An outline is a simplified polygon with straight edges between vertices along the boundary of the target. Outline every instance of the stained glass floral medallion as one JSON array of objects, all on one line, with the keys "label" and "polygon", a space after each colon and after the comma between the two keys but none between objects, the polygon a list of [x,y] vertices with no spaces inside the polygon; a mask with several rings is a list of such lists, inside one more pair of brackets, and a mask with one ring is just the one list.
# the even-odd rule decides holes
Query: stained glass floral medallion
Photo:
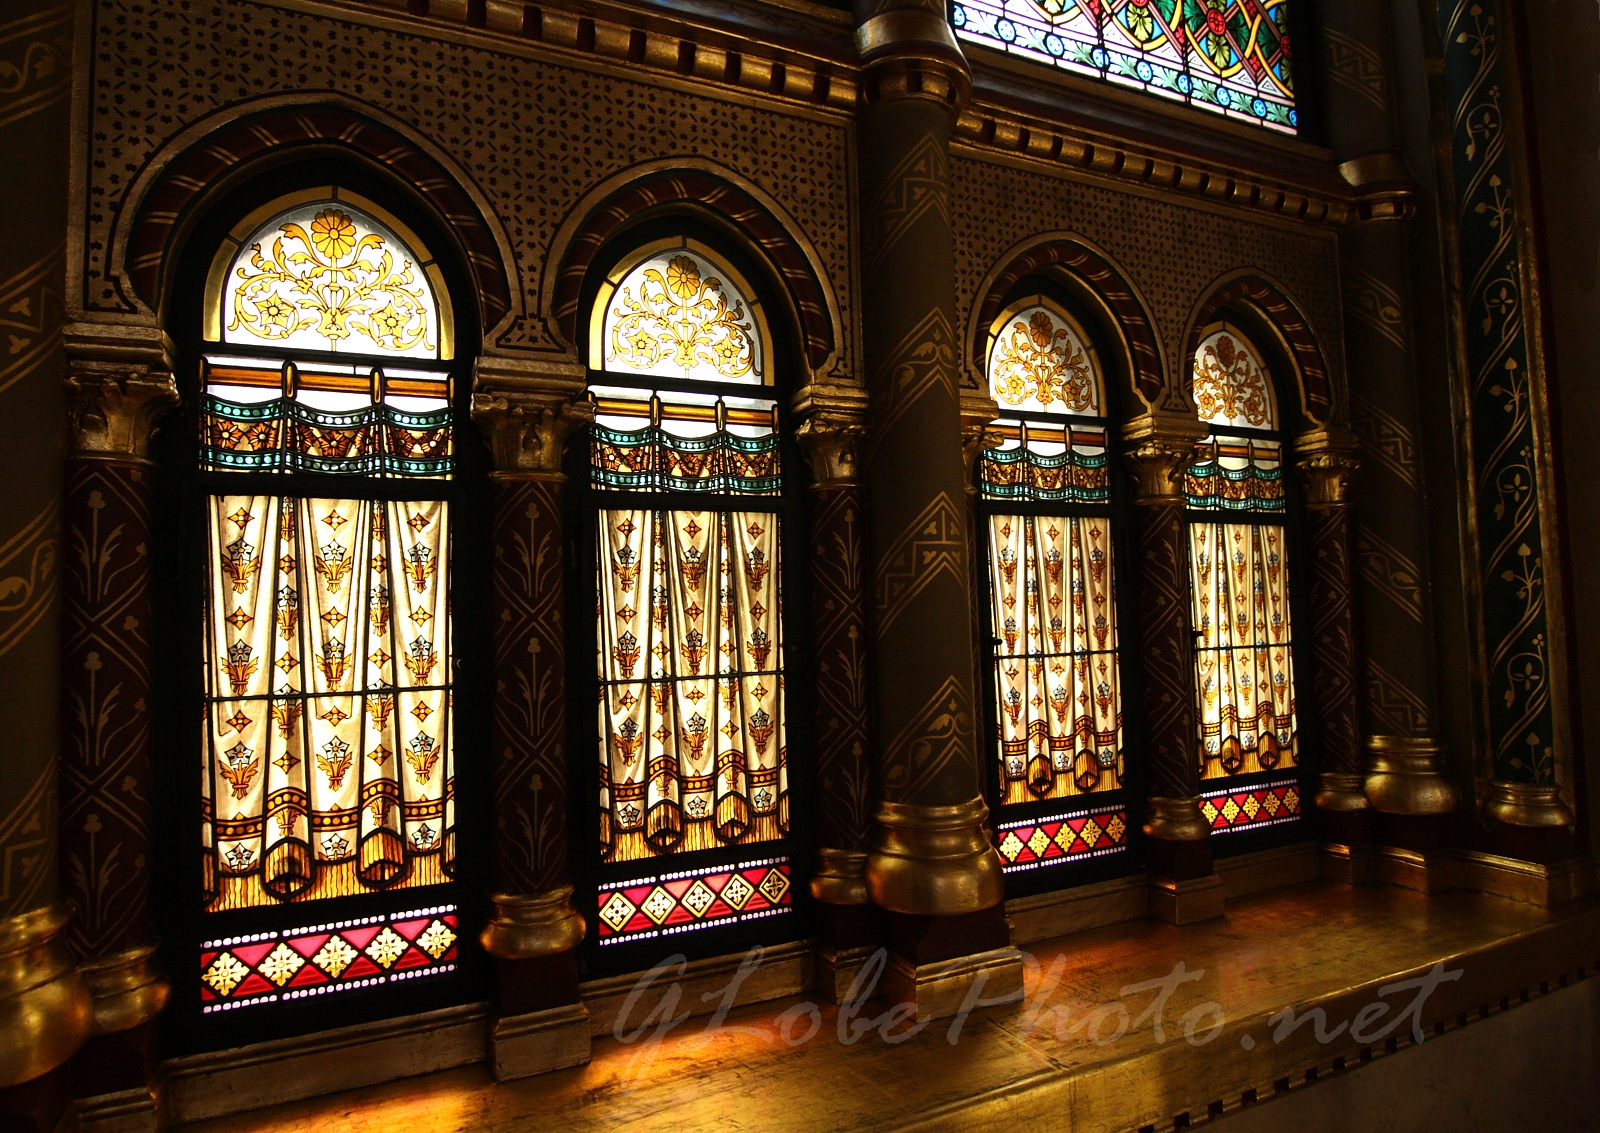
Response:
[{"label": "stained glass floral medallion", "polygon": [[766,380],[764,349],[755,318],[756,305],[728,268],[718,266],[706,255],[682,246],[645,258],[614,283],[602,288],[598,352],[603,368],[613,373],[759,385]]}]

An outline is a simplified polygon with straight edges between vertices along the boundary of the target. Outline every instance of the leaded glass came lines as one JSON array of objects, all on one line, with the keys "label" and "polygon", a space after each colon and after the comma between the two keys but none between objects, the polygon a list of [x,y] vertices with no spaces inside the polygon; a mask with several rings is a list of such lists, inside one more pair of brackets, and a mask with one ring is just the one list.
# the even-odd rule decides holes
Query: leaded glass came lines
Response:
[{"label": "leaded glass came lines", "polygon": [[959,37],[1048,65],[1092,76],[1292,134],[1298,129],[1288,27],[1288,0],[954,0],[950,17]]},{"label": "leaded glass came lines", "polygon": [[598,421],[591,432],[591,465],[596,486],[618,489],[770,495],[780,491],[781,482],[775,403],[744,399],[688,402],[651,395],[641,401],[639,391],[614,390],[616,396],[593,397]]}]

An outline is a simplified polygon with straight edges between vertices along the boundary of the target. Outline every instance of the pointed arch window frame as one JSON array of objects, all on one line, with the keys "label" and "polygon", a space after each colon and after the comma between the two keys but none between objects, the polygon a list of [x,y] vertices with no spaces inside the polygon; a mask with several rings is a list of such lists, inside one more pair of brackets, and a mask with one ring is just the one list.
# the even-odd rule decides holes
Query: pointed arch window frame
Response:
[{"label": "pointed arch window frame", "polygon": [[[582,483],[583,540],[595,551],[599,608],[573,605],[579,619],[593,618],[600,728],[594,732],[596,705],[575,685],[573,747],[591,768],[579,781],[598,784],[598,835],[580,870],[595,877],[597,921],[587,946],[600,966],[626,966],[632,945],[666,934],[694,932],[702,942],[771,938],[766,919],[795,911],[794,833],[788,748],[795,731],[792,702],[783,681],[792,657],[795,615],[755,592],[778,594],[779,578],[793,575],[799,516],[792,502],[786,406],[779,399],[774,341],[761,293],[723,252],[694,236],[681,234],[642,243],[623,254],[600,281],[587,317],[587,391],[598,419],[569,467]],[[729,570],[751,584],[748,560],[758,550],[770,565],[759,585],[743,585],[770,625],[762,625],[773,652],[759,672],[736,673],[742,734],[748,736],[757,714],[745,711],[749,678],[775,692],[777,709],[758,725],[776,752],[775,769],[753,760],[763,777],[779,771],[778,798],[767,815],[751,814],[774,828],[769,836],[752,840],[757,822],[733,840],[716,830],[728,794],[722,755],[709,762],[710,777],[685,774],[678,741],[704,730],[709,744],[719,733],[713,718],[702,728],[674,728],[672,760],[647,759],[652,771],[664,762],[683,802],[684,838],[657,851],[618,858],[620,801],[613,778],[617,736],[610,698],[621,684],[610,671],[618,647],[649,665],[649,641],[625,642],[604,620],[621,612],[620,597],[608,591],[606,571],[619,547],[598,545],[610,522],[626,510],[639,530],[684,516],[739,517],[737,525],[717,517],[665,535],[677,552],[702,551],[706,579],[718,574],[711,549],[688,546],[722,531]],[[642,268],[681,254],[701,261],[700,280],[721,280],[756,341],[756,373],[719,380],[612,366],[607,332],[617,310],[630,309],[622,297]],[[710,656],[719,645],[708,603],[688,600],[689,568],[666,568],[674,594],[664,612],[674,628],[690,604]],[[673,669],[667,708],[692,726],[695,712],[681,713],[680,693],[701,691]],[[703,816],[696,818],[681,788],[701,788],[709,783]],[[637,554],[640,594],[653,556]],[[709,822],[713,838],[688,838],[688,827]],[[631,457],[619,451],[629,430],[638,438]],[[646,798],[637,825],[645,832],[653,809]],[[748,641],[732,646],[744,661],[755,659]],[[754,802],[756,776],[738,769]],[[696,709],[725,699],[714,692],[694,702]],[[644,680],[638,702],[655,706]],[[644,725],[635,738],[645,743],[656,730]],[[768,527],[759,537],[749,534],[755,524]],[[759,519],[777,516],[778,530]],[[751,546],[737,547],[742,532]]]},{"label": "pointed arch window frame", "polygon": [[[1224,314],[1200,329],[1190,363],[1192,389],[1202,352],[1225,336],[1244,347],[1261,379],[1267,421],[1258,425],[1226,395],[1218,413],[1199,419],[1206,432],[1184,477],[1184,506],[1192,623],[1195,631],[1196,706],[1200,767],[1200,811],[1214,834],[1246,835],[1303,822],[1304,778],[1307,773],[1306,708],[1297,697],[1303,674],[1302,658],[1295,656],[1295,627],[1305,624],[1303,571],[1299,569],[1295,500],[1287,470],[1292,450],[1287,417],[1290,405],[1272,357],[1289,354],[1281,340],[1274,352],[1262,348],[1263,333],[1275,333],[1270,324],[1260,331]],[[1203,537],[1209,546],[1208,561],[1225,542],[1243,556],[1264,615],[1283,618],[1282,663],[1273,658],[1271,646],[1253,640],[1243,645],[1210,646],[1215,631],[1203,622],[1202,589],[1208,603],[1221,600],[1216,585],[1206,585],[1197,550]],[[1272,728],[1261,728],[1260,703],[1256,704],[1255,747],[1243,748],[1245,727],[1235,726],[1239,735],[1226,736],[1226,713],[1220,688],[1238,684],[1238,675],[1223,661],[1247,652],[1258,659],[1247,674],[1251,703],[1263,674],[1270,687],[1284,689],[1272,695]],[[1207,712],[1207,683],[1219,689],[1217,712]],[[1230,739],[1241,747],[1239,768],[1228,769]]]},{"label": "pointed arch window frame", "polygon": [[[986,449],[977,461],[975,512],[988,597],[981,603],[989,643],[984,650],[989,782],[996,815],[996,844],[1008,875],[1037,871],[1042,885],[1062,876],[1054,867],[1072,866],[1077,877],[1091,861],[1114,868],[1129,846],[1127,734],[1122,715],[1126,686],[1118,629],[1123,620],[1115,479],[1112,473],[1109,370],[1085,324],[1057,298],[1041,291],[1008,302],[986,330],[985,377],[990,395],[996,395],[996,358],[1012,335],[1020,349],[1042,352],[1049,348],[1032,334],[1034,313],[1043,310],[1051,319],[1050,340],[1063,335],[1086,369],[1087,397],[996,399],[1003,412],[990,429],[1000,433],[1003,447]],[[1051,659],[1089,666],[1083,674],[1072,668],[1074,692],[1031,710],[1017,688],[1004,693],[1006,662],[1036,663],[1040,678]],[[1067,636],[1089,649],[1044,647],[1053,628],[1044,622],[1042,592],[1054,590],[1070,608],[1074,592],[1082,590],[1085,617],[1066,615]],[[1041,591],[1033,606],[1039,622],[1007,626],[1000,605],[1025,593],[1031,582]],[[1088,718],[1094,742],[1085,748],[1077,721],[1054,718],[1072,714],[1085,694],[1095,706]],[[1109,634],[1104,642],[1095,640],[1092,607],[1103,612]],[[1065,392],[1071,362],[1054,368],[1055,386]],[[1063,450],[1039,461],[1027,453],[1040,445]],[[1064,742],[1072,743],[1062,767],[1055,749]],[[1087,679],[1102,661],[1108,667],[1103,680]]]},{"label": "pointed arch window frame", "polygon": [[[417,233],[383,206],[339,185],[321,185],[281,195],[247,213],[218,241],[201,289],[192,484],[204,503],[203,673],[201,752],[208,792],[203,828],[213,833],[204,855],[202,917],[271,925],[288,941],[297,922],[337,914],[327,902],[360,901],[360,910],[416,903],[445,925],[430,940],[452,939],[430,966],[455,970],[456,907],[436,903],[455,883],[454,779],[459,743],[453,706],[457,636],[449,595],[457,548],[450,511],[460,494],[457,433],[461,416],[455,316],[445,275]],[[434,303],[432,357],[421,358],[398,350],[322,350],[271,342],[228,341],[223,294],[242,256],[283,228],[278,220],[321,205],[402,244],[392,266]],[[324,717],[336,748],[353,747],[351,767],[335,752],[323,766],[308,735],[297,754],[281,743],[282,776],[323,774],[334,810],[321,818],[315,788],[257,800],[264,850],[241,878],[261,872],[276,844],[264,840],[280,816],[308,825],[306,878],[294,872],[258,893],[225,892],[211,800],[246,777],[226,755],[218,716],[252,659],[255,673],[278,675],[320,666],[328,686],[254,689],[252,703],[273,707],[277,730],[309,729],[319,700],[331,705]],[[318,622],[361,626],[358,643],[367,641],[381,590],[386,628],[413,614],[432,632],[412,635],[425,646],[413,657],[406,641],[358,659],[375,673],[316,662],[305,606],[313,596],[329,600]],[[410,837],[413,817],[438,819],[412,855],[408,843],[394,869],[365,870],[361,822],[382,798]],[[310,830],[344,822],[346,784],[356,787],[355,880],[346,877],[310,843]],[[378,747],[391,747],[390,758],[370,770],[365,736],[371,703],[389,701],[388,721],[409,708],[426,743],[385,745],[386,723],[377,723]],[[241,643],[223,638],[261,620],[269,623],[267,647],[235,667]],[[242,583],[266,577],[257,606],[229,621],[220,610]],[[277,985],[251,1002],[279,1002],[316,973],[303,956],[290,984]],[[264,971],[253,973],[203,1010],[231,1010],[249,982],[277,978]],[[355,984],[322,965],[330,990],[385,982],[389,966]],[[266,794],[268,751],[260,750],[252,780]],[[252,510],[279,517],[251,537]],[[400,965],[415,979],[429,968],[413,956]],[[341,512],[344,522],[318,530],[315,523]],[[210,965],[241,960],[225,948]],[[352,542],[330,558],[342,531]],[[298,652],[296,669],[274,665]],[[414,582],[426,603],[410,601]]]}]

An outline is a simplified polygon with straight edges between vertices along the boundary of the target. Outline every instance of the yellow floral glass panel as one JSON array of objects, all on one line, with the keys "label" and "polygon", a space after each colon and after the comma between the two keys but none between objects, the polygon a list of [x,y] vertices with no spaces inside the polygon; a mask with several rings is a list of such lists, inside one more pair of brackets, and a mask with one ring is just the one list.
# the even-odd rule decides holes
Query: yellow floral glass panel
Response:
[{"label": "yellow floral glass panel", "polygon": [[243,242],[228,269],[220,297],[222,342],[245,347],[274,347],[432,359],[441,357],[440,312],[434,289],[416,254],[386,226],[345,202],[329,200],[297,206],[271,219]]},{"label": "yellow floral glass panel", "polygon": [[1042,304],[1022,308],[1007,318],[993,340],[988,365],[990,392],[1004,412],[1068,413],[1095,416],[1102,414],[1098,379],[1092,355],[1075,327],[1058,312]]},{"label": "yellow floral glass panel", "polygon": [[1201,420],[1214,426],[1271,430],[1277,427],[1276,407],[1266,367],[1254,347],[1235,331],[1225,327],[1209,334],[1200,342],[1194,358],[1193,393]]},{"label": "yellow floral glass panel", "polygon": [[675,247],[648,257],[631,269],[600,298],[604,305],[600,329],[600,362],[606,372],[678,379],[760,385],[766,381],[766,357],[752,297],[742,291],[734,275],[706,256],[685,247]]}]

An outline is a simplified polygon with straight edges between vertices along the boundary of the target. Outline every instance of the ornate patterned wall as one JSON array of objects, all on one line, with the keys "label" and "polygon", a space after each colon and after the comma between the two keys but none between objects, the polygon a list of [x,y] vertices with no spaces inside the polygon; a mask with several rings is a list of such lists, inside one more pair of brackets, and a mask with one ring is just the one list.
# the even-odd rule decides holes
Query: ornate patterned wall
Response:
[{"label": "ornate patterned wall", "polygon": [[[952,161],[952,196],[962,204],[952,215],[957,251],[957,310],[972,312],[983,281],[1015,244],[1048,231],[1070,231],[1101,247],[1143,295],[1156,326],[1169,382],[1186,383],[1187,368],[1173,362],[1186,356],[1184,338],[1193,311],[1212,282],[1229,272],[1254,269],[1277,281],[1304,313],[1326,357],[1339,406],[1343,384],[1342,329],[1336,235],[1334,229],[1280,224],[1257,217],[1183,205],[991,161],[970,152],[957,154]],[[962,374],[965,386],[980,389],[978,372],[969,365]],[[971,326],[963,327],[963,341],[970,341]]]},{"label": "ornate patterned wall", "polygon": [[[97,66],[94,76],[83,299],[89,309],[131,310],[110,265],[112,237],[128,187],[173,137],[210,114],[236,113],[241,102],[284,91],[337,91],[436,145],[461,165],[506,232],[526,311],[538,312],[552,239],[583,195],[599,181],[641,162],[693,155],[746,176],[781,204],[814,247],[844,313],[853,310],[847,215],[852,184],[845,119],[825,111],[787,113],[628,80],[594,66],[552,67],[506,53],[466,47],[372,25],[251,5],[179,5],[150,0],[102,0],[96,7],[97,59],[116,58],[117,66]],[[534,316],[515,321],[498,340],[507,349],[561,350],[553,329]],[[854,354],[849,342],[840,345],[842,365]]]}]

